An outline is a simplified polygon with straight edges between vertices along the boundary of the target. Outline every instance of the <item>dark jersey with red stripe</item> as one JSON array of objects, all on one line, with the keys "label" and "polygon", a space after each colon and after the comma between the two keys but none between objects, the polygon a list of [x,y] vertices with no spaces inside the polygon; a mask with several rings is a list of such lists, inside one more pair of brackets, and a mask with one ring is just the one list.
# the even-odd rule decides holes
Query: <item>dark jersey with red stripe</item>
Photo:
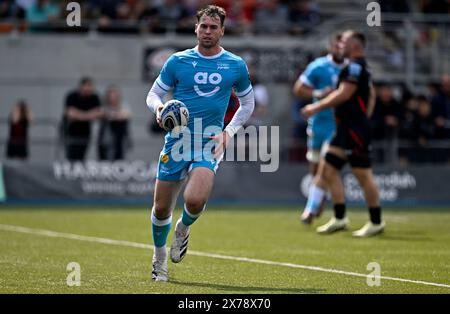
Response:
[{"label": "dark jersey with red stripe", "polygon": [[335,107],[335,114],[337,125],[336,132],[334,137],[330,144],[332,146],[338,147],[344,150],[352,167],[361,167],[365,168],[370,167],[371,163],[370,158],[370,144],[371,140],[370,131],[370,126],[367,114],[367,105],[370,93],[370,75],[365,60],[362,58],[353,60],[340,72],[339,85],[343,82],[349,82],[357,85],[357,88],[353,96],[346,102]]},{"label": "dark jersey with red stripe", "polygon": [[371,76],[369,71],[368,71],[366,62],[364,58],[358,58],[352,60],[341,72],[339,76],[339,85],[343,82],[349,82],[357,85],[357,89],[353,96],[346,102],[335,107],[335,116],[338,124],[340,123],[354,125],[360,125],[364,124],[368,125],[369,121],[367,115],[367,105],[370,93],[370,84]]}]

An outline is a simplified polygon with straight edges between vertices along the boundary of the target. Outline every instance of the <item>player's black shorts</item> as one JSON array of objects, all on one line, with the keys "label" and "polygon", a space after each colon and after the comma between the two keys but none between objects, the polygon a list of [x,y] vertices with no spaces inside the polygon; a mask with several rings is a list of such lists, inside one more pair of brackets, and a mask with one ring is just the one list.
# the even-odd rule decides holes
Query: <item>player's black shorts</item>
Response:
[{"label": "player's black shorts", "polygon": [[370,128],[364,125],[362,126],[350,126],[339,124],[338,123],[335,135],[329,146],[334,146],[343,149],[347,156],[350,166],[356,168],[371,168],[370,151]]}]

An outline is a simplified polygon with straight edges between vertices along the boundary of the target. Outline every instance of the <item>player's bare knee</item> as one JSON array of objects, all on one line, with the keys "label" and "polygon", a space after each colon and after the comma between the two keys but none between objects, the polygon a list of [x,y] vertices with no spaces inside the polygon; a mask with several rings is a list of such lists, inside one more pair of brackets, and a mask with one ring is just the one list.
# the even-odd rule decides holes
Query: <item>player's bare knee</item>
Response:
[{"label": "player's bare knee", "polygon": [[155,202],[152,211],[153,209],[153,213],[157,219],[164,219],[169,217],[171,213],[170,205],[160,204],[156,202]]},{"label": "player's bare knee", "polygon": [[204,198],[195,196],[190,196],[192,197],[186,197],[185,200],[185,205],[188,211],[193,214],[196,214],[202,211],[206,203],[206,201]]}]

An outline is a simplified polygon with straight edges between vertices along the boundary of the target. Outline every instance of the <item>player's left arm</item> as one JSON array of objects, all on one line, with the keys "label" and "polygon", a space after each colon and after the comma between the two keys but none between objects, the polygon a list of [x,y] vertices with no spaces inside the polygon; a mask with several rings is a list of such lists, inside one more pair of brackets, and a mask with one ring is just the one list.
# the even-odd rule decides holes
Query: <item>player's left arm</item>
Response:
[{"label": "player's left arm", "polygon": [[358,88],[358,84],[363,73],[363,69],[361,65],[352,61],[348,66],[343,69],[341,73],[341,82],[338,87],[339,88],[328,95],[328,96],[318,102],[306,106],[302,109],[302,113],[305,117],[309,117],[322,110],[326,108],[335,107],[340,105],[344,103],[350,99],[354,94]]},{"label": "player's left arm", "polygon": [[223,154],[230,140],[252,115],[255,105],[255,101],[254,94],[247,67],[243,61],[240,67],[240,78],[235,86],[236,90],[236,94],[240,102],[240,106],[230,122],[222,133],[213,137],[216,143],[214,155],[217,159]]},{"label": "player's left arm", "polygon": [[239,108],[234,115],[232,119],[223,132],[220,134],[212,137],[216,142],[214,154],[215,158],[219,158],[224,152],[228,144],[231,139],[245,123],[249,119],[253,112],[255,105],[254,93],[252,89],[244,96],[238,96],[240,104]]}]

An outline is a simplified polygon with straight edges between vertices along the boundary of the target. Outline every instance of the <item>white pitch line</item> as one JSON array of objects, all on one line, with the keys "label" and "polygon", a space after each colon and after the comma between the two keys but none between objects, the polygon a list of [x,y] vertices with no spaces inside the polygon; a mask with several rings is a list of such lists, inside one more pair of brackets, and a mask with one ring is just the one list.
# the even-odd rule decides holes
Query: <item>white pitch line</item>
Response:
[{"label": "white pitch line", "polygon": [[[48,230],[31,228],[19,226],[0,224],[0,230],[7,231],[38,235],[56,238],[60,238],[83,241],[98,243],[121,246],[149,249],[154,249],[153,245],[142,243],[104,238],[79,235],[75,234],[58,232]],[[242,257],[222,255],[220,254],[208,253],[190,250],[188,253],[190,255],[236,261],[285,267],[310,270],[359,277],[367,277],[367,274],[352,272],[320,267],[289,263],[264,260]],[[437,283],[384,276],[380,276],[380,279],[425,285],[440,287],[450,288],[450,285],[446,284]]]}]

